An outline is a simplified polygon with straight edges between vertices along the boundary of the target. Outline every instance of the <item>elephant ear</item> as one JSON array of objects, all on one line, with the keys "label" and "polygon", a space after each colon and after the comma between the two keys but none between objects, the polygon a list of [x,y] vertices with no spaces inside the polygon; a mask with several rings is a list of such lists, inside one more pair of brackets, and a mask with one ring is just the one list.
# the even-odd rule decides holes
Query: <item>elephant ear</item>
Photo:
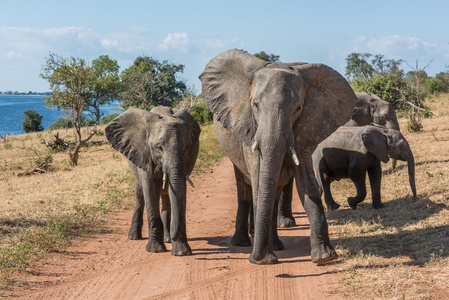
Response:
[{"label": "elephant ear", "polygon": [[387,137],[382,133],[380,129],[373,126],[366,126],[366,128],[362,134],[362,139],[363,143],[369,152],[370,152],[383,162],[386,163],[389,161],[388,152],[387,141]]},{"label": "elephant ear", "polygon": [[199,136],[201,131],[200,127],[193,117],[184,109],[181,109],[176,112],[175,117],[184,120],[187,126],[188,136],[188,143],[187,148],[188,154],[187,161],[188,175],[192,172],[197,158],[199,147]]},{"label": "elephant ear", "polygon": [[249,146],[251,146],[256,130],[253,118],[250,100],[251,80],[253,73],[257,70],[269,64],[270,63],[259,59],[245,52],[235,49],[221,53],[215,57],[206,65],[205,69],[199,77],[202,83],[202,93],[207,105],[211,110],[215,117],[225,128],[231,132],[242,142]]},{"label": "elephant ear", "polygon": [[180,109],[173,115],[176,117],[180,119],[184,120],[187,126],[189,137],[188,141],[190,146],[191,145],[196,142],[198,142],[199,136],[201,131],[200,127],[193,117],[186,110],[182,109]]},{"label": "elephant ear", "polygon": [[306,153],[311,155],[315,149],[317,145],[331,134],[340,126],[348,122],[350,118],[357,99],[352,89],[346,79],[336,71],[326,65],[320,64],[297,64],[291,66],[300,72],[306,79],[306,90],[303,110],[297,121],[293,126],[295,141],[295,148],[298,153]]},{"label": "elephant ear", "polygon": [[112,145],[112,147],[124,155],[139,168],[149,171],[151,167],[151,151],[147,141],[149,124],[159,118],[158,114],[135,108],[131,108],[121,114],[113,120],[106,126],[105,131],[106,137]]}]

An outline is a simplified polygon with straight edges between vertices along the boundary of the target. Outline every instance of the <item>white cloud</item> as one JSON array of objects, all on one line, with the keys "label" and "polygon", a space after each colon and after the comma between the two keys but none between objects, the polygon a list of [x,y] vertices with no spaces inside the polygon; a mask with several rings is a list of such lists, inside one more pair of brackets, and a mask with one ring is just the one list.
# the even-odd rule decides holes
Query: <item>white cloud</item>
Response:
[{"label": "white cloud", "polygon": [[169,33],[165,39],[159,45],[159,49],[164,50],[171,50],[169,49],[177,50],[183,52],[187,52],[187,46],[189,45],[190,41],[189,37],[188,36],[185,32],[177,32],[175,33]]}]

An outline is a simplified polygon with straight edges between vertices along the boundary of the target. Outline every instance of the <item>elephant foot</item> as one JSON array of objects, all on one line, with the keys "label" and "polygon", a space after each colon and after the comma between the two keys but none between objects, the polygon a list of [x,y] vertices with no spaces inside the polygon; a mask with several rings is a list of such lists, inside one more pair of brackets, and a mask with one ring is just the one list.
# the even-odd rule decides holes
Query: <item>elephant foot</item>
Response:
[{"label": "elephant foot", "polygon": [[275,251],[279,251],[284,249],[284,245],[282,241],[278,238],[273,238],[273,250]]},{"label": "elephant foot", "polygon": [[128,234],[128,239],[131,240],[138,240],[142,239],[142,231],[132,227],[131,228]]},{"label": "elephant foot", "polygon": [[381,209],[385,207],[385,206],[384,204],[380,202],[376,203],[373,202],[373,208],[376,209]]},{"label": "elephant foot", "polygon": [[318,264],[322,264],[336,259],[338,256],[336,252],[331,245],[327,245],[321,244],[317,246],[312,248],[311,254],[311,258],[312,262]]},{"label": "elephant foot", "polygon": [[177,241],[172,243],[172,247],[171,254],[175,256],[180,256],[191,255],[192,253],[191,249],[188,243],[187,242],[183,242]]},{"label": "elephant foot", "polygon": [[165,247],[164,243],[156,242],[158,241],[153,241],[150,239],[147,244],[146,247],[146,251],[153,253],[158,253],[167,251],[166,247]]},{"label": "elephant foot", "polygon": [[164,234],[164,238],[163,239],[164,243],[171,243],[171,239],[169,234]]},{"label": "elephant foot", "polygon": [[340,205],[334,201],[328,204],[327,205],[328,210],[336,210],[340,208]]},{"label": "elephant foot", "polygon": [[348,200],[348,203],[350,207],[354,210],[358,207],[356,206],[362,201],[358,201],[355,197],[350,197],[346,200]]},{"label": "elephant foot", "polygon": [[251,242],[250,238],[248,234],[241,234],[235,233],[231,239],[231,244],[234,246],[242,246],[244,247],[251,246]]},{"label": "elephant foot", "polygon": [[273,253],[267,253],[267,255],[261,260],[256,260],[253,256],[253,254],[251,254],[248,261],[254,264],[274,264],[278,263],[278,259],[276,255]]},{"label": "elephant foot", "polygon": [[277,226],[280,227],[284,228],[285,227],[292,227],[296,226],[296,223],[294,218],[292,215],[288,216],[286,216],[278,214],[277,221]]}]

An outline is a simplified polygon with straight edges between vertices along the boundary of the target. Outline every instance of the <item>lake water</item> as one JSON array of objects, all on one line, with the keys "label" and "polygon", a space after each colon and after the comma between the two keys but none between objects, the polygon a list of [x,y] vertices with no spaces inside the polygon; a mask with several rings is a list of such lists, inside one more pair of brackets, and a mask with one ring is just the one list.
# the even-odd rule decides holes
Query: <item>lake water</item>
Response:
[{"label": "lake water", "polygon": [[[43,116],[41,124],[45,129],[59,118],[63,116],[63,112],[56,109],[48,109],[45,105],[44,96],[12,96],[0,95],[0,135],[8,134],[13,135],[26,133],[22,129],[22,124],[24,116],[24,111],[30,108]],[[106,115],[114,113],[120,113],[124,110],[114,109],[120,104],[117,103],[100,107],[100,112]]]}]

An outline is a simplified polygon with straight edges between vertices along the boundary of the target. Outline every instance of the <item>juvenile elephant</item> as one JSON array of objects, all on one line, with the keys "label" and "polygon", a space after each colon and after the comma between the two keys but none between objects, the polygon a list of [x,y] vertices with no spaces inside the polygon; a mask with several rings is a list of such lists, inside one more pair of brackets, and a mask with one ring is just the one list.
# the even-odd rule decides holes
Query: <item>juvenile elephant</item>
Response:
[{"label": "juvenile elephant", "polygon": [[310,222],[311,230],[311,257],[313,262],[321,263],[335,259],[337,255],[330,242],[327,224],[317,182],[314,175],[311,156],[316,146],[337,128],[348,121],[356,101],[355,95],[346,80],[337,72],[327,66],[320,64],[296,63],[282,63],[276,64],[261,60],[240,50],[229,50],[213,58],[199,77],[202,82],[202,94],[208,106],[214,114],[214,127],[220,144],[234,165],[238,194],[238,207],[235,233],[232,239],[234,245],[251,245],[248,233],[248,212],[253,201],[255,217],[254,247],[249,259],[251,263],[266,264],[277,263],[277,257],[272,250],[284,248],[278,237],[276,224],[277,204],[282,188],[294,175],[300,197]]},{"label": "juvenile elephant", "polygon": [[365,180],[367,171],[370,180],[372,197],[372,204],[374,208],[381,208],[384,206],[381,202],[381,186],[382,170],[380,162],[388,163],[389,157],[408,162],[408,166],[409,180],[413,195],[416,198],[415,175],[415,167],[413,154],[408,143],[402,134],[396,130],[378,126],[368,125],[359,127],[342,126],[320,144],[318,146],[312,156],[314,167],[317,172],[318,181],[323,189],[325,201],[328,208],[335,209],[340,206],[334,200],[331,193],[330,185],[333,180],[338,180],[342,178],[349,178],[354,182],[358,194],[354,197],[348,197],[348,203],[352,209],[356,209],[357,205],[365,199],[366,195],[366,187]]},{"label": "juvenile elephant", "polygon": [[[181,110],[174,114],[169,107],[155,107],[151,112],[134,108],[129,109],[114,119],[105,129],[106,136],[114,148],[127,157],[128,164],[135,179],[135,206],[130,230],[128,235],[129,239],[142,239],[143,213],[145,207],[147,214],[149,237],[146,250],[153,253],[167,251],[164,242],[172,242],[172,255],[191,255],[191,249],[187,242],[186,229],[186,180],[190,182],[189,176],[196,162],[199,146],[200,127],[188,112]],[[159,209],[159,197],[162,197],[162,219]],[[170,220],[171,210],[173,214],[173,223],[170,230]]]}]

